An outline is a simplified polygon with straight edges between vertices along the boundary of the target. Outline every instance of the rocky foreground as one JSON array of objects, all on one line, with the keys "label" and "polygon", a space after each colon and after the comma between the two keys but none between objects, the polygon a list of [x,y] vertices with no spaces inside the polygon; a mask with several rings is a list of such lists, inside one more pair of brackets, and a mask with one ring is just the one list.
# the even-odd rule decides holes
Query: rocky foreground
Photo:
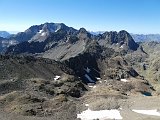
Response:
[{"label": "rocky foreground", "polygon": [[[21,95],[23,93],[19,93],[16,91],[12,92],[8,94],[2,95],[0,98],[1,104],[1,108],[0,119],[5,120],[41,120],[76,120],[81,115],[79,114],[84,115],[82,113],[88,109],[92,111],[112,110],[116,110],[119,114],[121,118],[121,119],[126,120],[130,119],[133,120],[158,120],[160,116],[156,115],[153,115],[141,114],[133,111],[136,110],[155,110],[159,111],[160,107],[159,98],[154,91],[152,92],[153,96],[147,96],[135,91],[137,89],[138,89],[136,85],[137,84],[136,79],[131,79],[126,82],[122,81],[118,81],[117,84],[122,86],[135,85],[135,89],[129,91],[127,90],[123,90],[116,88],[118,87],[114,88],[112,86],[112,81],[108,82],[104,81],[105,82],[98,81],[100,82],[95,85],[91,85],[87,87],[85,87],[89,90],[83,96],[79,98],[75,98],[67,96],[64,96],[64,94],[57,95],[55,98],[51,97],[51,98],[47,100],[41,101],[36,97],[33,98],[28,96],[25,96],[25,94]],[[114,119],[114,117],[117,115],[113,114],[112,116],[105,114],[105,116],[109,116]],[[103,119],[101,114],[99,117],[100,120],[110,120],[108,119]],[[86,120],[90,120],[91,116],[87,116]],[[110,84],[110,86],[106,86],[106,84]],[[3,107],[3,106],[5,102],[5,107]],[[41,97],[45,100],[46,98]],[[43,107],[46,106],[46,108]],[[4,102],[3,104],[1,103]]]},{"label": "rocky foreground", "polygon": [[[112,60],[111,64],[114,69],[114,65],[118,72],[113,74],[114,75],[106,73],[101,75],[101,77],[95,77],[96,81],[93,83],[87,83],[83,76],[88,75],[90,79],[94,78],[90,75],[96,75],[89,67],[85,68],[83,73],[75,72],[75,67],[70,68],[69,64],[74,64],[74,60],[69,63],[67,62],[61,63],[53,60],[41,58],[37,58],[30,56],[7,56],[1,55],[0,60],[1,67],[0,82],[0,103],[1,109],[0,118],[4,120],[20,120],[24,119],[37,120],[74,120],[82,118],[78,115],[83,115],[82,113],[88,109],[92,111],[112,110],[116,110],[118,112],[122,119],[126,120],[131,119],[136,120],[147,119],[159,119],[159,116],[153,115],[147,115],[134,112],[133,110],[159,110],[160,107],[159,102],[158,92],[152,84],[147,80],[143,77],[138,74],[133,70],[129,72],[125,72],[125,70],[129,70],[124,63],[124,59],[120,57],[116,57],[111,59]],[[121,63],[118,70],[116,62],[118,61]],[[81,66],[76,68],[80,70]],[[114,119],[114,116],[110,117]],[[121,71],[124,71],[122,74]]]}]

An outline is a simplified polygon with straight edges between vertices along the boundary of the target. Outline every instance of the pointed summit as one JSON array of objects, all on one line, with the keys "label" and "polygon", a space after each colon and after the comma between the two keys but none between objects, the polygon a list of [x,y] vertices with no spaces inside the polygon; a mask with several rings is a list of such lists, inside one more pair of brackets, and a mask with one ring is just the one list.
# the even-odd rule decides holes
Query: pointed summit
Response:
[{"label": "pointed summit", "polygon": [[137,49],[139,46],[133,39],[132,37],[127,31],[123,30],[121,31],[120,31],[117,33],[116,31],[106,32],[101,35],[100,34],[97,38],[99,42],[99,44],[104,45],[115,45],[121,49],[130,50],[137,50]]},{"label": "pointed summit", "polygon": [[137,50],[137,49],[139,46],[133,39],[132,37],[127,31],[123,30],[119,32],[118,35],[118,43],[122,44],[121,45],[125,44],[129,49],[133,50]]},{"label": "pointed summit", "polygon": [[84,28],[80,28],[79,31],[79,33],[87,33],[87,30]]}]

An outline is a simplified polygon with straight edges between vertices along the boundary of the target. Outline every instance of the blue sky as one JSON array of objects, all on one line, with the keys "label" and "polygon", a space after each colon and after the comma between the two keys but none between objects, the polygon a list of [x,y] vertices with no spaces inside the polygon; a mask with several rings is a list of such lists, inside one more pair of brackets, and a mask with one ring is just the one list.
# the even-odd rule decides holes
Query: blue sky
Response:
[{"label": "blue sky", "polygon": [[118,31],[122,29],[132,33],[141,33],[145,34],[148,33],[160,33],[160,0],[0,0],[0,30],[15,31],[23,31],[31,26],[31,25],[40,24],[47,22],[64,23],[69,26],[73,27],[77,29],[83,27],[91,31],[111,31],[113,30]]}]

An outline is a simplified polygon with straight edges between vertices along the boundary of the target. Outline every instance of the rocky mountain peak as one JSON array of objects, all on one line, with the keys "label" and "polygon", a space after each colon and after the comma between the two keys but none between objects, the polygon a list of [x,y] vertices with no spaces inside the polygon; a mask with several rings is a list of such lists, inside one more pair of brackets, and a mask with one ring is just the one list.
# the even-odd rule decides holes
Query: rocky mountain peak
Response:
[{"label": "rocky mountain peak", "polygon": [[84,28],[80,28],[79,31],[79,33],[87,33],[87,30]]},{"label": "rocky mountain peak", "polygon": [[66,24],[60,23],[43,23],[45,24],[38,25],[34,25],[30,27],[26,30],[23,32],[17,33],[19,34],[14,35],[8,39],[15,40],[16,40],[20,42],[26,41],[35,42],[39,41],[39,42],[43,41],[52,33],[56,32],[61,29],[66,31],[70,31],[69,30],[73,33],[73,31],[74,31],[76,30],[72,28],[65,25]]},{"label": "rocky mountain peak", "polygon": [[47,30],[49,32],[56,32],[61,29],[67,29],[68,28],[65,24],[61,23],[44,23],[42,29],[43,30]]},{"label": "rocky mountain peak", "polygon": [[116,36],[117,38],[117,32],[115,31],[110,31],[112,32],[107,32],[103,33],[101,37],[103,37],[100,39],[105,39],[107,42],[111,44],[116,43],[116,38],[117,40]]},{"label": "rocky mountain peak", "polygon": [[134,40],[132,37],[127,31],[123,30],[119,32],[118,35],[118,43],[120,43],[122,45],[126,45],[129,49],[133,50],[137,50],[137,49],[139,46]]},{"label": "rocky mountain peak", "polygon": [[0,37],[7,38],[11,35],[11,34],[6,31],[0,31]]},{"label": "rocky mountain peak", "polygon": [[78,38],[81,39],[85,40],[86,39],[90,39],[91,38],[91,34],[88,32],[87,31],[85,28],[80,28],[78,31]]},{"label": "rocky mountain peak", "polygon": [[118,41],[116,42],[123,42],[121,41],[126,42],[130,40],[134,40],[133,39],[130,34],[126,31],[124,30],[120,31],[119,30],[118,37]]},{"label": "rocky mountain peak", "polygon": [[127,31],[123,30],[121,31],[120,31],[117,33],[116,31],[106,32],[101,35],[100,34],[97,38],[100,44],[103,45],[115,45],[113,44],[117,45],[115,46],[119,48],[129,50],[127,49],[133,50],[137,50],[138,46],[138,44],[134,41],[132,37]]}]

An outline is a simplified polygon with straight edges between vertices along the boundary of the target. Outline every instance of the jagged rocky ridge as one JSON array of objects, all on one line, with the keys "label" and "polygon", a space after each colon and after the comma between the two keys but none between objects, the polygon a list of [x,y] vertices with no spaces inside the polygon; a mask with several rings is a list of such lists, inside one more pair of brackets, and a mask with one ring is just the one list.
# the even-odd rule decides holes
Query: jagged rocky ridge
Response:
[{"label": "jagged rocky ridge", "polygon": [[[52,59],[58,59],[60,60],[67,59],[78,54],[83,51],[89,42],[94,41],[98,41],[99,45],[106,47],[113,47],[118,49],[118,51],[121,50],[126,50],[124,51],[133,50],[137,50],[138,46],[138,44],[134,42],[133,38],[130,35],[130,34],[123,30],[118,33],[116,32],[106,32],[102,34],[97,35],[93,35],[88,32],[83,28],[79,29],[81,30],[76,30],[63,24],[53,23],[46,23],[41,25],[33,26],[26,30],[25,32],[19,33],[14,36],[19,36],[19,34],[24,34],[29,38],[25,38],[23,35],[22,38],[26,42],[23,42],[17,45],[13,46],[8,49],[6,53],[16,54],[29,53],[35,54],[36,53],[41,53],[45,58],[45,56]],[[22,39],[19,37],[14,37],[15,40],[20,39]],[[59,49],[61,54],[56,53],[56,49],[59,53]],[[71,52],[68,56],[66,51]],[[33,34],[31,36],[30,32],[31,33]],[[39,48],[36,47],[39,46]],[[78,47],[75,46],[77,45]]]}]

